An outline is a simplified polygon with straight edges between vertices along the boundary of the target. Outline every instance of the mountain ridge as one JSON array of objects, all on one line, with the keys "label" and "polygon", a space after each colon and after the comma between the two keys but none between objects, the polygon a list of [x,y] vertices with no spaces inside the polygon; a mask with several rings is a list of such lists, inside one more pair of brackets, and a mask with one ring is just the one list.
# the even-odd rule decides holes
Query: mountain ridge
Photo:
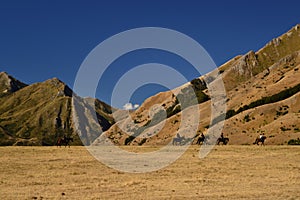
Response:
[{"label": "mountain ridge", "polygon": [[4,95],[12,93],[27,86],[27,84],[23,83],[20,81],[11,76],[6,72],[0,72],[0,89],[1,87],[2,91],[0,91],[0,96],[6,96]]},{"label": "mountain ridge", "polygon": [[[179,87],[169,91],[159,93],[146,99],[138,109],[129,112],[131,119],[126,118],[127,111],[117,109],[97,99],[79,97],[62,81],[56,78],[49,79],[43,82],[26,85],[6,73],[2,72],[0,76],[0,145],[54,145],[57,137],[64,135],[72,135],[75,139],[74,144],[83,145],[100,145],[105,144],[104,137],[117,145],[164,145],[170,142],[180,128],[182,109],[188,108],[178,102],[180,97],[188,97],[191,87],[196,93],[201,117],[196,136],[202,132],[206,133],[212,122],[211,115],[212,104],[206,81],[212,76],[216,77],[216,72],[211,72],[204,76],[195,79]],[[264,133],[268,136],[267,143],[272,144],[287,144],[289,140],[300,138],[300,128],[298,124],[300,117],[300,97],[297,85],[300,84],[300,25],[298,24],[287,32],[278,37],[273,39],[256,52],[251,50],[244,55],[238,55],[218,67],[219,72],[217,76],[222,77],[227,94],[226,105],[227,105],[226,118],[223,132],[230,138],[230,144],[250,144],[258,134]],[[184,98],[186,105],[190,105],[189,99]],[[166,114],[166,119],[162,118],[162,111]],[[150,136],[146,138],[138,137],[142,135]],[[92,114],[96,111],[96,117]]]},{"label": "mountain ridge", "polygon": [[[250,51],[244,55],[239,55],[228,61],[219,67],[219,72],[223,79],[227,94],[227,112],[236,111],[266,96],[272,97],[278,93],[285,91],[287,87],[293,87],[293,85],[299,83],[299,78],[298,69],[300,61],[300,36],[299,25],[297,25],[286,33],[272,40],[256,52]],[[115,123],[110,129],[104,133],[117,145],[142,145],[165,144],[171,141],[176,134],[180,123],[180,111],[176,111],[177,105],[173,105],[176,100],[175,96],[186,87],[192,84],[193,81],[173,90],[155,95],[149,98],[131,115],[135,124],[133,125],[128,124],[128,126],[122,125],[128,129],[119,129]],[[143,127],[151,122],[148,114],[154,104],[158,104],[167,111],[175,112],[168,117],[165,121],[166,128],[161,130],[161,132],[153,137],[145,139],[141,139],[139,135],[147,134],[151,128],[144,129]],[[262,132],[268,132],[268,130],[263,130],[263,125],[256,121],[258,127],[253,127],[249,130],[243,129],[243,123],[231,131],[227,128],[229,123],[231,123],[229,127],[236,127],[235,121],[225,120],[225,134],[233,138],[231,144],[250,144],[249,137],[253,139]],[[278,125],[279,128],[275,137],[269,139],[270,143],[275,144],[286,144],[291,136],[295,139],[300,136],[297,131],[298,127],[293,129],[282,131],[284,129],[283,125]],[[200,113],[204,116],[200,121],[198,134],[201,132],[206,132],[211,120],[210,117],[211,104],[209,99],[199,104]],[[242,110],[236,117],[240,117],[235,120],[242,121],[248,118],[246,115],[241,118],[242,114],[249,112],[252,108]],[[268,105],[269,109],[273,110],[273,119],[277,118],[278,111],[270,105]],[[98,138],[93,145],[100,145],[105,142]],[[278,102],[285,101],[286,97],[275,102],[274,107]],[[276,136],[284,133],[286,136],[282,142],[282,136]],[[206,94],[207,90],[203,88],[199,90]],[[290,98],[298,98],[297,93]],[[201,77],[194,80],[205,80]],[[141,133],[135,134],[136,130]],[[256,81],[257,78],[263,81]],[[241,100],[243,94],[245,98]],[[162,99],[160,102],[156,99]],[[294,124],[290,126],[298,126]],[[241,136],[242,140],[238,139]]]},{"label": "mountain ridge", "polygon": [[[80,137],[77,133],[74,121],[75,116],[72,111],[73,98],[88,110],[88,102],[83,98],[79,97],[62,81],[57,78],[52,78],[42,82],[32,84],[1,96],[0,101],[0,145],[54,145],[58,137],[65,135],[72,136],[74,137],[74,144],[81,145],[82,143]],[[99,119],[95,119],[105,131],[112,123],[114,123],[111,117],[109,117],[111,114],[107,112],[109,106],[99,101],[96,105],[96,112]],[[88,140],[85,144],[89,144]]]}]

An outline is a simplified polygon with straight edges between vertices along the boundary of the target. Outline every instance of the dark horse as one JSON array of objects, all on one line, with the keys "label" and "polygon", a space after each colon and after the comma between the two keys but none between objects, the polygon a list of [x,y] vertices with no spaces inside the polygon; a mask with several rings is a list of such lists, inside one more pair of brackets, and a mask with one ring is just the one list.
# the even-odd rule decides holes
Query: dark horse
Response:
[{"label": "dark horse", "polygon": [[202,143],[203,144],[205,140],[206,139],[204,135],[201,135],[198,139],[196,143],[196,144],[200,145]]},{"label": "dark horse", "polygon": [[219,145],[222,141],[223,145],[227,145],[228,141],[229,143],[229,138],[225,137],[219,137],[217,140],[217,144]]},{"label": "dark horse", "polygon": [[57,147],[60,146],[61,148],[61,145],[64,145],[65,147],[68,146],[70,147],[70,142],[73,142],[73,138],[72,137],[68,137],[64,136],[65,137],[59,137],[56,143]]},{"label": "dark horse", "polygon": [[258,146],[260,141],[262,146],[263,144],[264,146],[264,141],[265,141],[267,137],[263,135],[261,137],[257,137],[254,143],[252,144],[257,144]]}]

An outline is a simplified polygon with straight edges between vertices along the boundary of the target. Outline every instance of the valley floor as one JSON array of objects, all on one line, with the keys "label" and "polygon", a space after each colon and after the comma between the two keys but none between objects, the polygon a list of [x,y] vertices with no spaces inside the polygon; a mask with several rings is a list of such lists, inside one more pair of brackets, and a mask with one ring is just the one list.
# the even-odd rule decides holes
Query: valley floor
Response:
[{"label": "valley floor", "polygon": [[[83,147],[60,148],[54,147],[0,147],[0,199],[186,199],[300,199],[299,189],[300,185],[300,146],[237,146],[233,145],[227,146],[215,146],[208,156],[203,159],[199,159],[199,146],[192,145],[186,153],[175,162],[167,167],[158,171],[142,174],[133,174],[116,171],[99,162]],[[153,147],[123,147],[128,150],[150,151],[156,149]]]}]

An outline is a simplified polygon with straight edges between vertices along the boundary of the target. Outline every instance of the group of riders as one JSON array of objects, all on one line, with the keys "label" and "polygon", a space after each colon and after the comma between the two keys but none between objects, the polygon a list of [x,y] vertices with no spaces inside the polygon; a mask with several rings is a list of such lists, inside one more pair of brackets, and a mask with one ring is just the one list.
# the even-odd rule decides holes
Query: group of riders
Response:
[{"label": "group of riders", "polygon": [[[71,137],[67,137],[65,134],[63,137],[59,137],[57,140],[56,145],[61,147],[61,145],[68,146],[70,147],[70,142],[73,142],[73,138]],[[192,140],[196,138],[197,136],[188,140],[184,136],[180,136],[180,135],[181,134],[177,133],[177,137],[173,139],[173,145],[177,145],[177,144],[181,145],[187,143]],[[229,140],[229,138],[224,136],[223,132],[222,132],[216,143],[219,145],[221,143],[225,144],[224,145],[228,144]],[[263,146],[266,138],[266,137],[263,132],[259,137],[258,136],[253,144],[255,144],[259,145],[260,142]],[[196,144],[198,144],[199,145],[204,143],[208,138],[201,132],[201,133],[197,140]]]},{"label": "group of riders", "polygon": [[[182,138],[178,132],[177,134],[177,138],[174,138],[173,141],[173,145],[177,145],[178,144],[180,145],[186,143],[186,138],[185,140],[184,135]],[[216,143],[219,145],[221,143],[225,144],[224,145],[228,144],[229,140],[229,138],[224,136],[223,131],[218,139]],[[263,144],[264,146],[264,142],[266,138],[266,137],[263,133],[258,136],[253,144],[255,144],[259,145],[260,142],[262,146]],[[200,145],[201,144],[202,144],[208,139],[201,131],[201,133],[197,140],[196,144]],[[193,139],[197,137],[197,136],[193,138],[191,139]]]}]

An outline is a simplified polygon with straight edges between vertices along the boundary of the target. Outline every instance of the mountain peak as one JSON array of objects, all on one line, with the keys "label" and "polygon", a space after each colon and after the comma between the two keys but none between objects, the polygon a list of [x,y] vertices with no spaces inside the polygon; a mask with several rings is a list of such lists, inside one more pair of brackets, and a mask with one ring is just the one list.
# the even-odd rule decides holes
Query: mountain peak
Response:
[{"label": "mountain peak", "polygon": [[53,78],[47,80],[44,82],[53,82],[54,83],[66,85],[65,83],[58,78],[57,77],[53,77]]},{"label": "mountain peak", "polygon": [[15,92],[20,89],[21,89],[27,86],[27,84],[25,84],[11,76],[6,72],[0,72],[0,94],[1,96]]},{"label": "mountain peak", "polygon": [[49,79],[44,82],[46,84],[48,84],[55,87],[59,92],[58,91],[58,96],[65,96],[72,97],[73,93],[72,89],[68,87],[68,85],[56,77]]}]

